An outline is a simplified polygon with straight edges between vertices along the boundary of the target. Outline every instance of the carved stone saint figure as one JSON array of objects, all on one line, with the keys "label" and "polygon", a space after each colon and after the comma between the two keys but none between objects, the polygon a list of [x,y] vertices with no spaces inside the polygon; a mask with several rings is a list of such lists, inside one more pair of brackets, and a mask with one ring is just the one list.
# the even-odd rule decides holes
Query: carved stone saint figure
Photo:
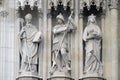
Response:
[{"label": "carved stone saint figure", "polygon": [[90,73],[95,74],[93,73],[98,74],[99,74],[102,66],[100,65],[102,65],[100,59],[101,44],[102,34],[101,36],[101,31],[98,25],[96,25],[96,22],[95,17],[93,14],[89,16],[88,19],[88,24],[85,29],[83,35],[83,39],[85,42],[85,51],[86,49],[85,54],[86,52],[85,59],[85,64],[84,73],[86,74],[90,74],[88,73],[92,74]]},{"label": "carved stone saint figure", "polygon": [[52,67],[50,72],[52,75],[55,71],[59,71],[59,72],[63,71],[64,68],[65,70],[69,71],[71,70],[70,65],[70,57],[69,59],[70,53],[68,47],[68,39],[67,41],[68,37],[68,33],[71,31],[76,29],[77,28],[73,27],[73,23],[70,21],[70,17],[69,16],[69,20],[67,24],[65,26],[65,21],[63,15],[61,14],[60,13],[57,17],[58,24],[57,25],[53,27],[53,44],[52,59],[52,63],[53,61]]},{"label": "carved stone saint figure", "polygon": [[24,73],[29,72],[33,74],[33,75],[37,73],[38,58],[38,50],[39,44],[41,40],[41,32],[37,30],[35,26],[33,24],[32,26],[31,19],[32,21],[32,16],[31,14],[27,14],[25,17],[26,25],[22,27],[22,28],[19,34],[20,40],[20,51],[21,59],[20,63],[21,65],[20,69],[21,67],[20,73],[22,74],[26,74]]}]

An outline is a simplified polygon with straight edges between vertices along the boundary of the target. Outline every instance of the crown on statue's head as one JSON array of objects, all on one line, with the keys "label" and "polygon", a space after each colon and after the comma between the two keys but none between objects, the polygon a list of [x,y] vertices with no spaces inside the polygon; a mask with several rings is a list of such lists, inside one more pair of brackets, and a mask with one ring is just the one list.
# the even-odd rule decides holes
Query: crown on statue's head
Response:
[{"label": "crown on statue's head", "polygon": [[93,14],[92,14],[88,17],[88,21],[90,19],[95,19],[97,17]]},{"label": "crown on statue's head", "polygon": [[88,26],[91,22],[92,23],[96,24],[96,16],[94,14],[90,14],[92,15],[88,16]]}]

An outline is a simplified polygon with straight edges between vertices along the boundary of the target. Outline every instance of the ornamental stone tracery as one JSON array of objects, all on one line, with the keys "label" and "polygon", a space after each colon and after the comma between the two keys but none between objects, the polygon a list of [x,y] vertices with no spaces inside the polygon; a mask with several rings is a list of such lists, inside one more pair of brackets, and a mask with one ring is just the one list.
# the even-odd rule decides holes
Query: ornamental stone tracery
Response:
[{"label": "ornamental stone tracery", "polygon": [[103,9],[106,9],[106,0],[79,0],[80,2],[80,9],[83,10],[83,6],[84,8],[86,5],[89,10],[91,5],[96,5],[96,6],[98,10],[101,6]]},{"label": "ornamental stone tracery", "polygon": [[74,0],[48,0],[48,9],[50,9],[53,5],[56,10],[58,5],[63,5],[65,10],[67,6],[72,7],[73,7],[73,4]]},{"label": "ornamental stone tracery", "polygon": [[30,5],[31,10],[33,10],[34,6],[38,7],[38,9],[39,11],[42,7],[42,0],[17,0],[17,9],[18,11],[19,7],[21,7],[23,11],[26,5]]}]

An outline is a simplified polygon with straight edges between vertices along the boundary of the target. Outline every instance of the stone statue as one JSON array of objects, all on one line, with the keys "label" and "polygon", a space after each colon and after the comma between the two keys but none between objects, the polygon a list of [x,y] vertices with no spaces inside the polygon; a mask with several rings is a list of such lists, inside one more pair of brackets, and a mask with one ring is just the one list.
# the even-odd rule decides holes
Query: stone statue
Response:
[{"label": "stone statue", "polygon": [[88,19],[88,24],[85,29],[83,35],[83,39],[85,42],[85,51],[86,49],[85,54],[86,52],[85,61],[85,67],[84,72],[85,74],[89,74],[89,73],[93,75],[95,74],[93,73],[97,74],[100,73],[101,68],[102,66],[100,65],[102,65],[100,60],[100,56],[101,52],[100,54],[101,50],[101,40],[102,38],[101,31],[98,25],[96,25],[96,22],[95,17],[93,14],[89,16]]},{"label": "stone statue", "polygon": [[39,44],[41,40],[41,32],[37,30],[35,26],[33,24],[32,26],[31,19],[32,21],[32,16],[31,14],[27,14],[25,17],[26,25],[22,27],[22,28],[19,34],[20,42],[20,51],[21,59],[20,63],[21,65],[20,69],[21,67],[20,72],[21,74],[25,74],[27,72],[31,72],[29,73],[36,74],[37,72],[38,58],[38,50]]},{"label": "stone statue", "polygon": [[69,53],[67,38],[68,40],[68,33],[72,32],[71,31],[76,29],[76,27],[74,27],[72,22],[70,21],[72,21],[70,17],[69,16],[69,20],[67,24],[66,25],[64,24],[65,22],[63,15],[60,13],[57,17],[58,24],[57,25],[53,27],[53,43],[52,58],[52,62],[53,62],[50,73],[52,74],[56,71],[60,71],[59,72],[63,71],[64,68],[65,70],[69,71],[71,70],[70,65],[70,58],[69,60],[70,53],[69,55],[70,51]]}]

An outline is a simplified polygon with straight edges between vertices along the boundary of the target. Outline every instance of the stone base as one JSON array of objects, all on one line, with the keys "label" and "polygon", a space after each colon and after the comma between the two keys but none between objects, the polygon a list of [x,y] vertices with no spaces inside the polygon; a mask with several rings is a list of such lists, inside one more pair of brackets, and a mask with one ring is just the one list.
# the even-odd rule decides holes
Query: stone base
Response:
[{"label": "stone base", "polygon": [[28,75],[30,76],[20,76],[15,79],[17,80],[42,80],[42,79],[36,76]]},{"label": "stone base", "polygon": [[73,79],[72,79],[68,73],[62,72],[55,72],[51,77],[46,80],[75,80]]},{"label": "stone base", "polygon": [[88,77],[79,79],[80,80],[106,80],[106,79],[99,77]]},{"label": "stone base", "polygon": [[102,74],[94,73],[86,73],[88,74],[83,74],[83,77],[80,79],[78,80],[105,80],[107,79],[103,78]]}]

